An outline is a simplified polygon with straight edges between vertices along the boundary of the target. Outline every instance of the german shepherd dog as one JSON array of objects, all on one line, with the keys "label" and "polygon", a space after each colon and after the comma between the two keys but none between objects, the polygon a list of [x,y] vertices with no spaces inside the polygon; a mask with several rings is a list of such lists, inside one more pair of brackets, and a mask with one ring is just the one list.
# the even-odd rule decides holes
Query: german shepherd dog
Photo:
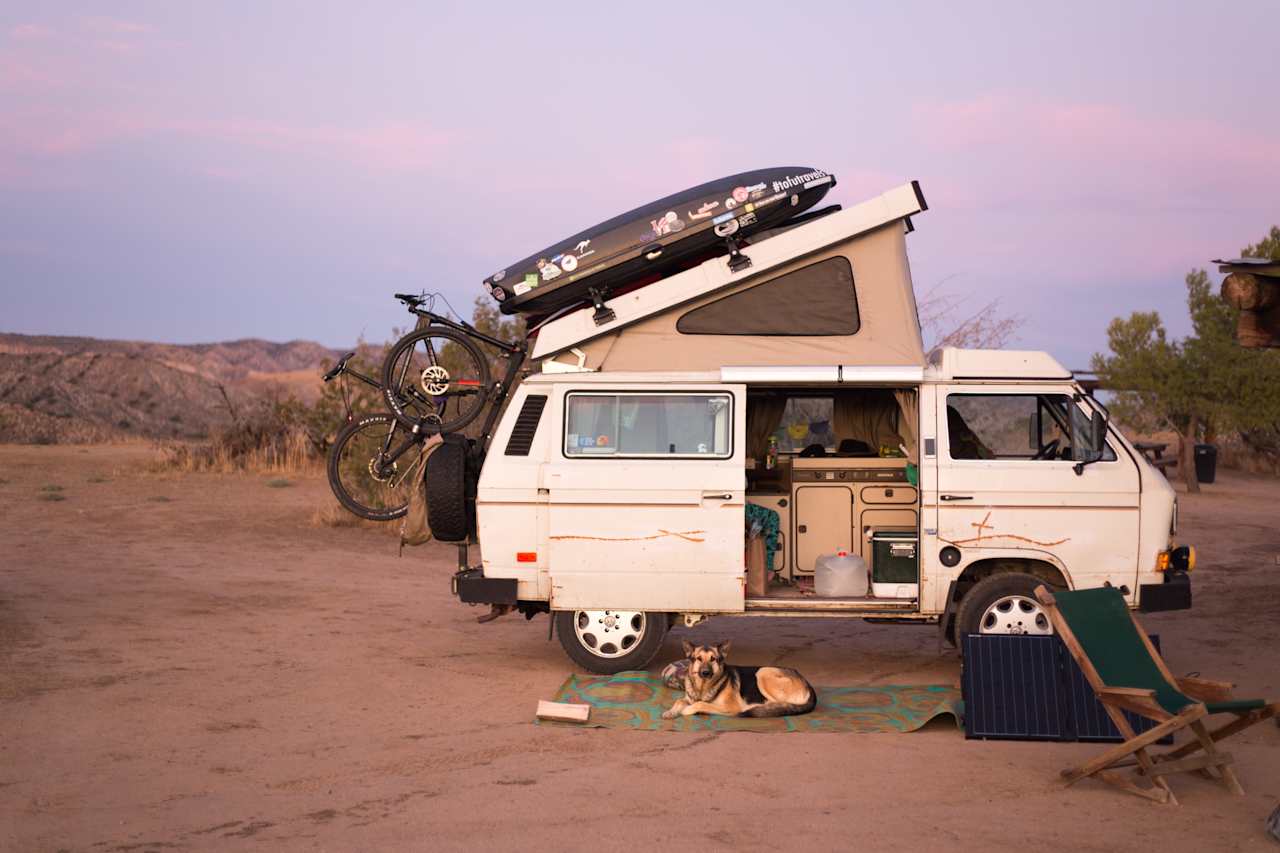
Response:
[{"label": "german shepherd dog", "polygon": [[685,641],[682,648],[689,662],[684,679],[685,694],[661,715],[665,719],[702,713],[728,716],[751,717],[774,717],[810,713],[816,705],[816,692],[799,672],[791,668],[730,666],[724,662],[732,644],[728,641],[711,646],[697,646]]}]

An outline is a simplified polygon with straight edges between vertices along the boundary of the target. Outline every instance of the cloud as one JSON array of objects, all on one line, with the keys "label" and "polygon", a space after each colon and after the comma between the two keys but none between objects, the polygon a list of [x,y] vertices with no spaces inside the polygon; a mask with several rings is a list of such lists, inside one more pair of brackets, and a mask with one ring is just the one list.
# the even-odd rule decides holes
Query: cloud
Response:
[{"label": "cloud", "polygon": [[102,16],[80,16],[79,21],[82,28],[94,33],[110,36],[133,36],[154,33],[154,27],[144,23]]},{"label": "cloud", "polygon": [[136,144],[167,137],[214,145],[212,163],[208,146],[203,146],[187,160],[192,171],[210,177],[237,180],[244,177],[253,151],[277,155],[292,163],[329,159],[369,173],[417,173],[438,171],[445,166],[447,153],[457,140],[457,136],[418,122],[396,122],[350,128],[247,119],[184,118],[135,113],[84,113],[56,112],[37,108],[0,114],[0,183],[40,185],[45,177],[64,184],[67,163],[114,146]]},{"label": "cloud", "polygon": [[923,187],[934,211],[916,244],[929,246],[929,264],[937,274],[953,271],[953,258],[965,258],[967,270],[986,281],[1003,281],[1003,287],[1020,293],[1028,277],[1075,285],[1105,277],[1115,282],[1165,276],[1175,281],[1186,269],[1236,245],[1241,222],[1256,219],[1261,230],[1275,214],[1273,199],[1280,196],[1280,138],[1260,132],[1248,121],[1146,112],[1102,102],[1071,102],[1018,93],[995,93],[964,100],[920,102],[912,111],[916,135],[927,142],[921,149]]},{"label": "cloud", "polygon": [[54,31],[48,27],[40,24],[30,23],[25,23],[14,26],[9,33],[10,37],[16,40],[29,41],[44,39],[53,35]]},{"label": "cloud", "polygon": [[1280,189],[1280,139],[1259,133],[1247,123],[1196,117],[1146,114],[1107,103],[1054,101],[1025,94],[993,93],[962,101],[921,103],[914,108],[914,118],[934,150],[981,165],[983,176],[1004,175],[1012,179],[984,194],[966,199],[970,204],[1005,203],[1013,197],[1031,199],[1048,191],[1086,206],[1119,202],[1130,208],[1213,203],[1204,194],[1258,190],[1259,184]]}]

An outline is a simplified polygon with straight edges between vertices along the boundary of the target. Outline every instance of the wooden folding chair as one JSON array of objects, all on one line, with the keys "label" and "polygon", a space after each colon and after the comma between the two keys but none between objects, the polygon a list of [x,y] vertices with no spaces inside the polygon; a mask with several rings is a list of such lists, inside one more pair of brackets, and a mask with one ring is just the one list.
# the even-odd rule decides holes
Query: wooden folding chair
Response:
[{"label": "wooden folding chair", "polygon": [[[1165,777],[1181,772],[1196,771],[1221,781],[1230,792],[1244,794],[1231,766],[1232,756],[1217,749],[1217,742],[1280,712],[1280,702],[1231,699],[1229,683],[1199,678],[1173,676],[1126,604],[1119,590],[1111,587],[1052,592],[1042,584],[1034,592],[1046,609],[1055,629],[1082,670],[1118,731],[1127,739],[1087,763],[1061,772],[1067,785],[1090,776],[1160,803],[1178,803]],[[1187,727],[1195,737],[1191,742],[1157,755],[1149,749],[1155,742]],[[1121,711],[1129,711],[1157,722],[1139,736]],[[1205,726],[1204,717],[1219,713],[1232,713],[1236,719],[1211,732]],[[1129,767],[1153,784],[1142,787],[1131,774],[1115,771]]]}]

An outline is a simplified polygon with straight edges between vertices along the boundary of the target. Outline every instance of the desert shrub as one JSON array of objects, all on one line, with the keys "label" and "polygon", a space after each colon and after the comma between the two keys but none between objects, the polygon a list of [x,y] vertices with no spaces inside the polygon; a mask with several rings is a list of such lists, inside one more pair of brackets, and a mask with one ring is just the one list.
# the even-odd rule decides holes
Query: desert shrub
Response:
[{"label": "desert shrub", "polygon": [[206,443],[177,443],[162,445],[163,456],[156,466],[156,470],[186,472],[203,471],[225,473],[241,471],[272,473],[295,472],[315,467],[322,455],[323,445],[317,443],[308,429],[305,417],[308,407],[293,398],[282,400],[265,400],[246,413],[240,414],[230,426],[215,432]]}]

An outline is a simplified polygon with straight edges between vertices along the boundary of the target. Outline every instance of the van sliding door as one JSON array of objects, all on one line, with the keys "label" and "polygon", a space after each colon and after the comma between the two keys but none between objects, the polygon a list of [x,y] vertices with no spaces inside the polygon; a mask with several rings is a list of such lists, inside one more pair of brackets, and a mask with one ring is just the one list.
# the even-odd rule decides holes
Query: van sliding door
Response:
[{"label": "van sliding door", "polygon": [[583,389],[560,391],[561,443],[544,472],[549,504],[549,545],[553,608],[667,611],[742,611],[743,581],[745,473],[745,386],[724,384],[622,388],[597,391],[584,383]]}]

